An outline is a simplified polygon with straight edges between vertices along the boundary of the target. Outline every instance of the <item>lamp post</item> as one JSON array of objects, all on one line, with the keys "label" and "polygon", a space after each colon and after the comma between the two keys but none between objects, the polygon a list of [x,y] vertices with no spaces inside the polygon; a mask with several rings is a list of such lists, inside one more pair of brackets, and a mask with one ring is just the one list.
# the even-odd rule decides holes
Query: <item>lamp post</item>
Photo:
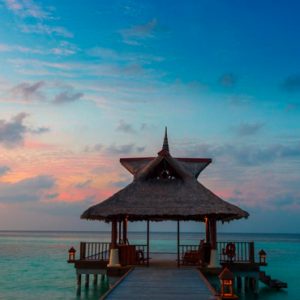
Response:
[{"label": "lamp post", "polygon": [[266,253],[262,248],[259,252],[259,262],[261,265],[265,265],[267,264],[266,262],[266,258],[267,254]]},{"label": "lamp post", "polygon": [[74,247],[71,247],[68,252],[69,256],[68,262],[71,263],[73,263],[75,261],[75,257],[76,251]]},{"label": "lamp post", "polygon": [[234,285],[234,275],[226,266],[221,273],[220,272],[219,277],[221,285],[221,295],[220,293],[221,299],[238,299],[238,298],[234,293],[233,287]]}]

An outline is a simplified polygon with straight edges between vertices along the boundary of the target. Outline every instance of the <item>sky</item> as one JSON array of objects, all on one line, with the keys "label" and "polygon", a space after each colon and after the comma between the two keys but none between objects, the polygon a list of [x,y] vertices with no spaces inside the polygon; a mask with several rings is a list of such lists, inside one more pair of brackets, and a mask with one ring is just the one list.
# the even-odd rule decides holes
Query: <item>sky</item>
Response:
[{"label": "sky", "polygon": [[[0,6],[0,230],[108,230],[108,226],[100,222],[80,220],[80,214],[90,206],[105,199],[130,182],[133,178],[119,163],[119,157],[153,156],[161,149],[164,127],[168,126],[170,149],[172,156],[213,158],[213,163],[199,176],[199,181],[223,199],[248,211],[250,218],[218,226],[220,231],[249,232],[299,233],[300,223],[300,121],[300,41],[299,36],[300,20],[298,16],[300,5],[298,1],[262,1],[214,0],[180,1],[112,0],[108,1],[26,0],[1,0]],[[152,230],[176,230],[176,223],[153,224]],[[203,225],[191,222],[184,224],[184,231],[203,230]],[[132,230],[142,230],[145,224],[129,224]]]}]

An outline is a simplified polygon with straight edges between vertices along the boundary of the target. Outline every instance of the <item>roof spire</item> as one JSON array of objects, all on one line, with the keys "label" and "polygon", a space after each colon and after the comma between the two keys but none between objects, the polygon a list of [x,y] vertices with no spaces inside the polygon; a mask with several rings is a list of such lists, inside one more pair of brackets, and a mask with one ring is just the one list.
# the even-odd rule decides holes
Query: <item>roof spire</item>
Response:
[{"label": "roof spire", "polygon": [[162,150],[169,152],[169,146],[167,132],[167,125],[165,128],[165,134],[163,144]]}]

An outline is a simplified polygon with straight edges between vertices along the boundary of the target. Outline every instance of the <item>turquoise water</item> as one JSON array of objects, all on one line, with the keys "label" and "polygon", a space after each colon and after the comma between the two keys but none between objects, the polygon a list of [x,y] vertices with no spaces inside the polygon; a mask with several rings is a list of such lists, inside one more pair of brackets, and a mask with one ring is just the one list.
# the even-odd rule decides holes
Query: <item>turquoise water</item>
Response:
[{"label": "turquoise water", "polygon": [[[101,292],[99,286],[95,289],[92,284],[88,291],[83,288],[80,296],[76,296],[76,279],[74,266],[66,263],[68,249],[72,246],[78,249],[79,241],[109,241],[110,234],[105,232],[100,233],[74,232],[0,232],[0,299],[11,300],[20,299],[24,300],[41,299],[78,299],[90,300],[99,299]],[[288,282],[289,287],[286,291],[276,292],[260,284],[260,299],[284,300],[289,299],[300,299],[300,284],[299,280],[300,262],[300,235],[274,234],[219,234],[218,240],[233,240],[250,241],[254,239],[257,253],[262,247],[267,253],[268,267],[265,268],[266,272],[275,278]],[[176,233],[151,233],[151,252],[176,252]],[[181,244],[198,244],[200,234],[195,233],[181,234]],[[145,244],[145,233],[130,233],[129,237],[132,242]],[[252,299],[251,295],[246,299]]]}]

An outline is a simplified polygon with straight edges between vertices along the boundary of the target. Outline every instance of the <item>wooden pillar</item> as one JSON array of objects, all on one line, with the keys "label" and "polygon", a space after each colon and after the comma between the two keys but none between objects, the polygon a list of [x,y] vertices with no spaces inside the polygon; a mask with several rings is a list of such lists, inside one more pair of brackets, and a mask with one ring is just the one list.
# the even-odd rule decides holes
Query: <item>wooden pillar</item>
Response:
[{"label": "wooden pillar", "polygon": [[95,285],[97,285],[98,277],[98,275],[96,274],[94,274],[94,278],[93,283]]},{"label": "wooden pillar", "polygon": [[111,249],[116,249],[117,247],[117,221],[113,220],[112,222],[111,237]]},{"label": "wooden pillar", "polygon": [[177,266],[179,269],[180,265],[180,222],[181,221],[177,220]]},{"label": "wooden pillar", "polygon": [[147,267],[149,267],[149,251],[150,235],[150,224],[148,219],[147,222]]},{"label": "wooden pillar", "polygon": [[77,284],[79,288],[81,285],[81,274],[77,274]]},{"label": "wooden pillar", "polygon": [[254,264],[255,260],[255,255],[254,242],[249,242],[249,259],[250,263]]},{"label": "wooden pillar", "polygon": [[89,274],[86,274],[85,288],[88,288],[89,286]]},{"label": "wooden pillar", "polygon": [[81,292],[81,274],[77,274],[77,296],[80,296]]},{"label": "wooden pillar", "polygon": [[210,231],[209,220],[206,216],[205,218],[205,227],[206,239],[206,243],[210,243]]},{"label": "wooden pillar", "polygon": [[240,291],[242,288],[242,280],[241,276],[237,276],[237,289]]},{"label": "wooden pillar", "polygon": [[126,245],[127,243],[127,227],[128,223],[127,225],[128,221],[126,217],[123,221],[123,241]]},{"label": "wooden pillar", "polygon": [[121,229],[122,221],[119,221],[118,224],[119,225],[118,228],[119,226],[118,231],[118,241],[120,245],[122,237],[121,234]]},{"label": "wooden pillar", "polygon": [[245,292],[248,291],[249,285],[249,278],[250,277],[246,276],[244,278],[244,288]]},{"label": "wooden pillar", "polygon": [[254,292],[257,296],[259,292],[259,282],[258,278],[255,278],[254,281]]},{"label": "wooden pillar", "polygon": [[211,249],[217,249],[217,241],[216,224],[216,220],[213,218],[212,217],[209,221],[210,227],[210,235]]}]

